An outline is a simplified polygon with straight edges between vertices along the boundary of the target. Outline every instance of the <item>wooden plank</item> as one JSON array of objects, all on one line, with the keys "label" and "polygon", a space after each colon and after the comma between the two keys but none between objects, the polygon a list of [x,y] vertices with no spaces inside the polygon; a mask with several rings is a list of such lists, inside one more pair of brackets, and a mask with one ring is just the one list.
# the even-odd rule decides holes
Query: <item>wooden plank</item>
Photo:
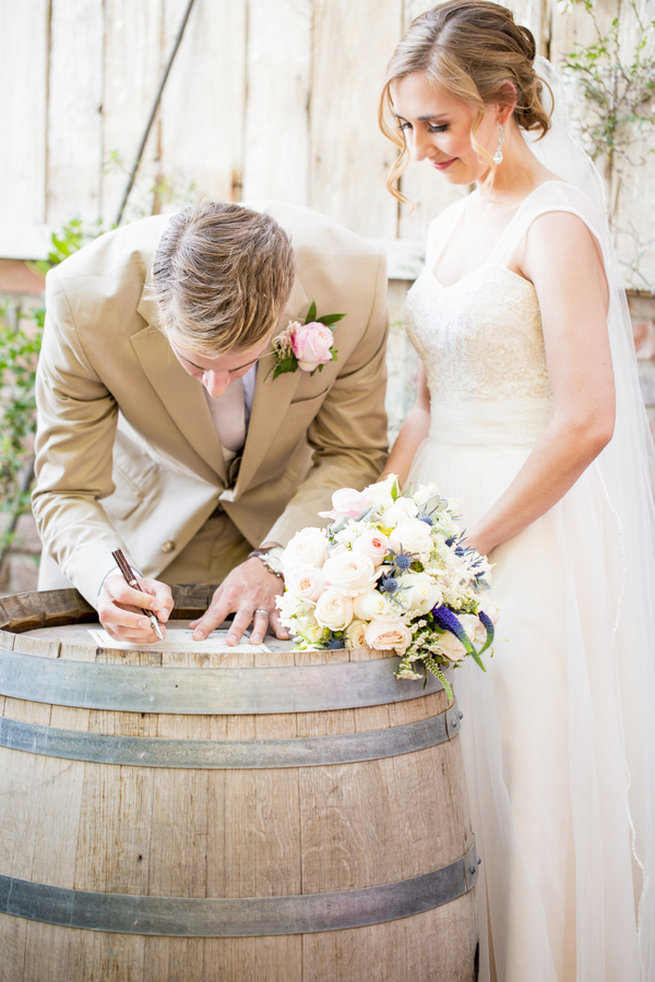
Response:
[{"label": "wooden plank", "polygon": [[395,201],[385,190],[385,180],[393,157],[390,145],[378,130],[377,113],[387,51],[391,52],[400,32],[400,8],[397,2],[377,5],[373,17],[368,4],[353,4],[346,0],[315,0],[314,42],[310,136],[311,147],[309,204],[364,235],[395,235],[397,209]]},{"label": "wooden plank", "polygon": [[30,256],[43,240],[39,229],[45,220],[45,141],[48,41],[48,0],[32,0],[28,3],[16,3],[11,0],[1,0],[0,5],[0,130],[2,134],[3,151],[0,155],[0,254],[7,256]]},{"label": "wooden plank", "polygon": [[[620,261],[622,276],[627,285],[637,289],[655,292],[655,240],[652,216],[655,209],[655,127],[646,125],[638,129],[636,124],[629,124],[620,136],[610,186],[610,200],[613,209],[615,232],[614,241]],[[619,34],[621,58],[629,66],[633,61],[637,46],[644,37],[629,0],[619,0]],[[643,57],[655,56],[655,32],[651,26],[646,35],[648,41]],[[642,10],[643,22],[647,20]]]},{"label": "wooden plank", "polygon": [[[162,99],[160,172],[173,186],[176,201],[201,193],[217,199],[238,200],[242,197],[243,133],[245,98],[246,2],[242,0],[204,0],[194,6]],[[188,0],[168,0],[165,7],[164,39],[162,53],[165,59],[170,50]]]},{"label": "wooden plank", "polygon": [[[158,87],[167,51],[161,46],[162,15],[162,0],[144,0],[136,4],[129,0],[105,0],[104,39],[102,170],[102,214],[107,226],[115,221],[131,169],[144,132]],[[158,166],[157,127],[156,123],[151,132],[121,224],[150,213]]]},{"label": "wooden plank", "polygon": [[248,80],[245,113],[245,137],[243,187],[243,199],[272,198],[303,204],[308,201],[309,117],[312,41],[312,0],[278,0],[272,5],[269,0],[248,0],[247,71]]},{"label": "wooden plank", "polygon": [[88,0],[53,0],[51,10],[51,37],[47,136],[48,167],[47,172],[47,220],[58,226],[78,214],[87,221],[96,220],[100,207],[100,176],[102,164],[102,89],[103,33],[102,5]]}]

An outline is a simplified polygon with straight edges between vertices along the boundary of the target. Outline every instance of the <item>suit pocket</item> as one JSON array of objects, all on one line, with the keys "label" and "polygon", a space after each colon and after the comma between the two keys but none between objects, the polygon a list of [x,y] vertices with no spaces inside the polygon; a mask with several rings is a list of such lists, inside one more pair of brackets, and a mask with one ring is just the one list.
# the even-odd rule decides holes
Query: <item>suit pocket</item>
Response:
[{"label": "suit pocket", "polygon": [[329,385],[317,393],[312,393],[306,396],[301,393],[289,403],[290,408],[297,406],[301,408],[305,408],[315,402],[319,405],[325,399],[329,392],[331,387]]},{"label": "suit pocket", "polygon": [[119,520],[127,519],[153,491],[160,482],[159,468],[151,458],[119,431],[117,435],[114,450],[112,477],[114,492],[102,501],[102,506],[109,516]]}]

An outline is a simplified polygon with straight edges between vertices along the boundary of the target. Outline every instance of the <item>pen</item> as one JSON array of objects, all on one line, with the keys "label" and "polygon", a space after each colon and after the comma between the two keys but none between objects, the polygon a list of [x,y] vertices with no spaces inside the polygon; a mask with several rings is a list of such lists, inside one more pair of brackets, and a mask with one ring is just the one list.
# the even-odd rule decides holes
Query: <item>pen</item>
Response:
[{"label": "pen", "polygon": [[[134,573],[121,550],[117,549],[112,552],[112,556],[129,586],[135,589],[140,590],[138,582]],[[153,612],[147,609],[141,608],[142,613],[149,617],[153,629],[159,640],[164,640],[159,623]]]}]

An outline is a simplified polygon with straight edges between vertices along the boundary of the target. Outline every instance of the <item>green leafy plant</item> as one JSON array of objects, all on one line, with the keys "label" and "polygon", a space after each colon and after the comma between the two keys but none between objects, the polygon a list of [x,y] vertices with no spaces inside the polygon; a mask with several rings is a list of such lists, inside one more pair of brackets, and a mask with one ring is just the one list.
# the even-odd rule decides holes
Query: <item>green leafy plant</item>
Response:
[{"label": "green leafy plant", "polygon": [[41,342],[42,316],[36,316],[24,325],[19,316],[13,324],[5,303],[0,324],[0,510],[7,516],[3,522],[0,538],[0,563],[14,539],[18,518],[29,509],[29,495],[33,474],[32,456],[34,415],[34,376]]},{"label": "green leafy plant", "polygon": [[570,82],[575,93],[575,104],[571,106],[573,120],[585,149],[596,162],[607,183],[610,223],[620,240],[619,259],[627,287],[652,292],[652,286],[640,267],[652,244],[652,238],[646,239],[630,220],[617,220],[620,212],[618,205],[623,187],[633,184],[637,169],[645,169],[648,156],[655,148],[647,146],[646,139],[652,136],[655,119],[655,20],[646,18],[636,0],[622,0],[619,14],[606,25],[601,25],[598,4],[591,0],[557,0],[567,8],[582,7],[592,26],[593,39],[587,44],[577,43],[562,63],[564,78]]},{"label": "green leafy plant", "polygon": [[[590,45],[576,44],[573,51],[566,56],[564,70],[573,77],[578,91],[584,96],[584,115],[579,120],[581,135],[592,159],[607,158],[611,166],[617,156],[630,156],[646,129],[655,123],[655,20],[644,20],[634,0],[623,0],[620,19],[616,16],[605,31],[601,28],[594,0],[559,0],[569,6],[582,6],[591,19],[595,37]],[[634,20],[636,42],[633,49],[626,51],[621,38],[621,27],[630,18]]]},{"label": "green leafy plant", "polygon": [[[0,514],[4,518],[0,524],[0,570],[15,541],[18,518],[30,511],[30,497],[34,474],[33,463],[33,447],[36,418],[35,391],[35,379],[45,317],[45,308],[41,306],[26,313],[19,310],[12,316],[7,302],[0,307]],[[51,234],[47,259],[27,264],[34,270],[44,274],[76,251],[87,241],[99,235],[102,230],[101,223],[90,226],[84,225],[81,219],[75,218]]]}]

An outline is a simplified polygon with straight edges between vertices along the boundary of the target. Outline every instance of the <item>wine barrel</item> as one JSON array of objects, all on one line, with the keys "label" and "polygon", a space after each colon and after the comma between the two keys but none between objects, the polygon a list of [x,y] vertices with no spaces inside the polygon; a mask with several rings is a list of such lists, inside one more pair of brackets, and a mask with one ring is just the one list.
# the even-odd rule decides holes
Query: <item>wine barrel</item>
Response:
[{"label": "wine barrel", "polygon": [[[478,862],[469,818],[459,743],[460,714],[437,684],[396,680],[390,655],[369,650],[294,651],[287,642],[271,641],[269,651],[220,649],[210,651],[100,648],[87,629],[98,626],[95,612],[73,589],[20,595],[0,600],[0,941],[2,982],[138,982],[214,982],[352,982],[366,976],[385,982],[469,982],[474,978],[477,931],[474,896]],[[175,587],[175,617],[197,617],[208,605],[212,587]]]}]

